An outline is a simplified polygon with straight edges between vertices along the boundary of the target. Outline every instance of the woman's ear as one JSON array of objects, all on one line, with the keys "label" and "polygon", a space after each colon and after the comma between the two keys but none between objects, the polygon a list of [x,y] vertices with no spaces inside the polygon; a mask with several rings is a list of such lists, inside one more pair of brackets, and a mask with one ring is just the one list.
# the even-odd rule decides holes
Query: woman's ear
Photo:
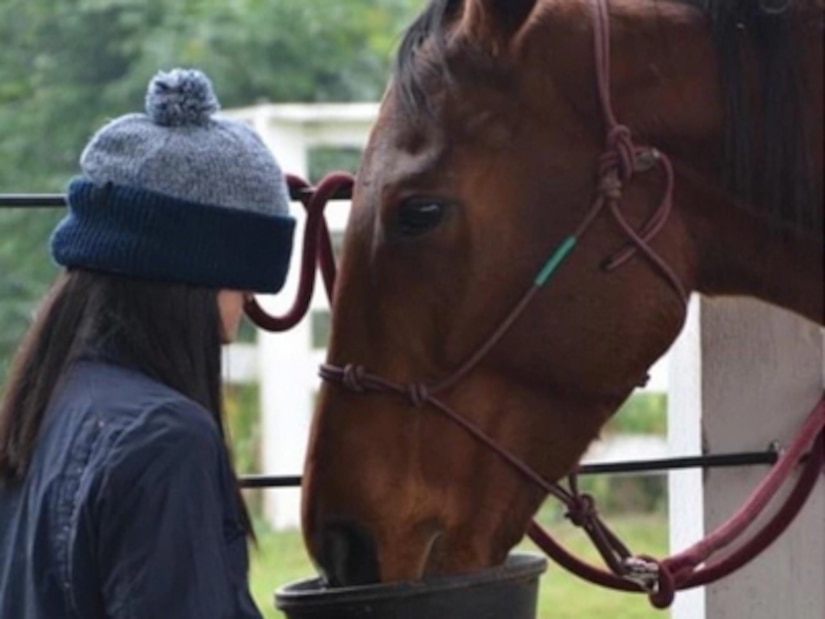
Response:
[{"label": "woman's ear", "polygon": [[217,295],[217,301],[220,319],[221,339],[223,344],[228,344],[236,340],[240,321],[243,315],[246,296],[244,292],[232,290],[220,290]]}]

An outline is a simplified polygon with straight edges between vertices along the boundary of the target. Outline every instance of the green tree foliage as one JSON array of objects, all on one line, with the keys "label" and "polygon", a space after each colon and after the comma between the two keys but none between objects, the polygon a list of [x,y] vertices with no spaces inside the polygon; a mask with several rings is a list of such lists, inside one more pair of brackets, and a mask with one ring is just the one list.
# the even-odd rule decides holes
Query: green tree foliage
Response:
[{"label": "green tree foliage", "polygon": [[667,433],[667,397],[666,393],[650,392],[640,392],[632,394],[623,405],[610,420],[604,429],[604,434],[653,434],[663,436]]},{"label": "green tree foliage", "polygon": [[[175,66],[196,66],[212,77],[223,107],[228,108],[264,102],[371,101],[380,97],[388,77],[392,52],[405,25],[424,4],[424,0],[198,0],[2,0],[0,12],[0,193],[61,191],[70,177],[78,171],[77,160],[85,141],[108,119],[140,108],[148,79],[158,70]],[[41,211],[0,211],[0,377],[36,303],[57,271],[46,256],[46,240],[59,214]]]}]

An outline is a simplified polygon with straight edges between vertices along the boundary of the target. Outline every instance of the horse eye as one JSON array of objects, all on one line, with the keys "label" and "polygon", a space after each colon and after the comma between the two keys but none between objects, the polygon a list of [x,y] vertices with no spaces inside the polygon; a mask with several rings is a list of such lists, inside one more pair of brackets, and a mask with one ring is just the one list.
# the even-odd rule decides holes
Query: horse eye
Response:
[{"label": "horse eye", "polygon": [[409,237],[421,235],[436,227],[443,220],[446,210],[446,205],[434,199],[411,198],[401,203],[397,213],[397,220],[396,225],[397,231],[400,235]]}]

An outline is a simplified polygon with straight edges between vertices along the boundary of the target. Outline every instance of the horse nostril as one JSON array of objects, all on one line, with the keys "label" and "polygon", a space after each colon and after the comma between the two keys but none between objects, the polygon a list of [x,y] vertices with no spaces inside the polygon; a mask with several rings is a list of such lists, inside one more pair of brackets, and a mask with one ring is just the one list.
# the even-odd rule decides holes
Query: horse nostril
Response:
[{"label": "horse nostril", "polygon": [[362,585],[379,582],[379,572],[375,544],[371,536],[361,526],[347,522],[336,522],[323,528],[321,535],[321,551],[320,562],[330,586],[336,587]]}]

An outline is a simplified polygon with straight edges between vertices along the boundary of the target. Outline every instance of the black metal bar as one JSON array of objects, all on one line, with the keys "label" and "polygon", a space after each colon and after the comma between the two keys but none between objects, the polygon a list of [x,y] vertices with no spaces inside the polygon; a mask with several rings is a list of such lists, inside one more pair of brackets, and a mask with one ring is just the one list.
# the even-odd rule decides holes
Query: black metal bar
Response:
[{"label": "black metal bar", "polygon": [[46,208],[65,207],[65,196],[62,194],[0,194],[0,208]]},{"label": "black metal bar", "polygon": [[[723,468],[774,464],[780,455],[774,448],[761,452],[749,452],[713,455],[659,459],[583,465],[578,472],[582,475],[609,474],[649,473],[690,468]],[[287,487],[300,486],[301,476],[283,476],[252,475],[240,477],[240,485],[245,488]]]},{"label": "black metal bar", "polygon": [[583,465],[578,472],[583,475],[598,474],[612,474],[645,473],[692,468],[718,468],[763,465],[770,465],[775,463],[779,455],[776,450],[770,450],[763,452],[752,452],[660,459]]},{"label": "black metal bar", "polygon": [[[30,194],[26,193],[9,193],[7,194],[0,194],[0,209],[5,208],[25,208],[32,209],[66,207],[65,194],[49,193]],[[308,189],[290,189],[290,194],[292,199],[297,201],[306,197],[314,191],[310,188]],[[346,200],[351,199],[351,190],[338,190],[332,197],[333,200]]]},{"label": "black metal bar", "polygon": [[247,475],[241,477],[239,481],[241,487],[246,488],[292,487],[296,487],[301,485],[301,476],[279,476],[257,475]]}]

